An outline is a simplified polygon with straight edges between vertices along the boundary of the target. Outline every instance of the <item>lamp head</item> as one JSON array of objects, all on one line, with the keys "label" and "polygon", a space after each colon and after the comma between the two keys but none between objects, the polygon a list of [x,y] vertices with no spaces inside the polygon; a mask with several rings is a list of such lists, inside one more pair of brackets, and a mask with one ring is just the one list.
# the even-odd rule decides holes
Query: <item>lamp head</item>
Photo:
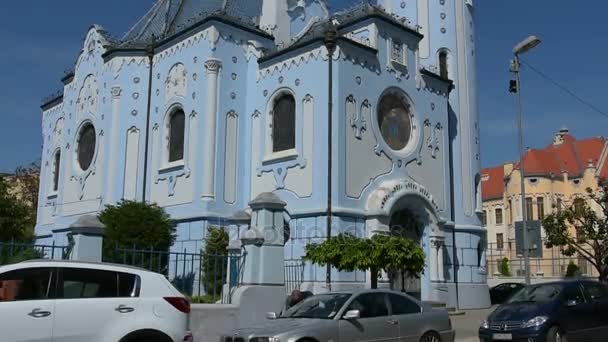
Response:
[{"label": "lamp head", "polygon": [[539,45],[541,42],[540,38],[536,36],[532,35],[527,38],[519,43],[514,47],[513,52],[515,55],[519,55],[525,53]]}]

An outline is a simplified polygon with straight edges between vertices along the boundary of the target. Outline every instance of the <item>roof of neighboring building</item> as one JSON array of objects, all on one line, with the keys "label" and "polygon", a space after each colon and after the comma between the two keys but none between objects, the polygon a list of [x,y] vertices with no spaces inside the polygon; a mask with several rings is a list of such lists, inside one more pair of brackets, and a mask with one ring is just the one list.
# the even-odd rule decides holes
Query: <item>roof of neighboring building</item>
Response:
[{"label": "roof of neighboring building", "polygon": [[[542,149],[531,149],[527,151],[524,157],[525,176],[552,177],[567,173],[570,178],[581,177],[586,169],[590,167],[598,169],[597,173],[601,180],[608,180],[608,162],[601,159],[607,145],[605,137],[595,137],[582,140],[577,140],[567,129],[563,129],[556,135],[553,143]],[[502,197],[505,187],[505,180],[504,165],[482,170],[482,197],[484,201]],[[514,166],[514,170],[519,170],[521,166],[517,162]]]},{"label": "roof of neighboring building", "polygon": [[501,198],[503,197],[505,172],[504,174],[504,167],[505,166],[501,165],[496,167],[488,168],[482,170],[482,199],[483,201]]},{"label": "roof of neighboring building", "polygon": [[[583,140],[578,140],[568,132],[563,132],[558,134],[557,141],[548,146],[543,149],[532,149],[527,152],[524,158],[524,166],[526,176],[548,176],[561,174],[565,172],[571,177],[579,177],[583,175],[585,169],[589,167],[597,168],[606,140],[602,137],[595,137]],[[520,170],[519,162],[514,169]]]}]

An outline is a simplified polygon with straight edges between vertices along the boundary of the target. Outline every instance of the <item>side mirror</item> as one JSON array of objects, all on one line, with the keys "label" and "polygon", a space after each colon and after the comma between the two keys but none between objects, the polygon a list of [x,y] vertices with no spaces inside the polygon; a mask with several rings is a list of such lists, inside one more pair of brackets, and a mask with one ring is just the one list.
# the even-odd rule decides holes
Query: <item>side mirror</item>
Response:
[{"label": "side mirror", "polygon": [[276,320],[277,318],[277,313],[275,312],[270,312],[266,314],[266,318],[270,320]]},{"label": "side mirror", "polygon": [[580,303],[576,300],[568,300],[566,303],[566,307],[574,307],[578,305]]},{"label": "side mirror", "polygon": [[360,311],[358,310],[348,310],[343,317],[343,319],[348,320],[355,320],[360,318]]}]

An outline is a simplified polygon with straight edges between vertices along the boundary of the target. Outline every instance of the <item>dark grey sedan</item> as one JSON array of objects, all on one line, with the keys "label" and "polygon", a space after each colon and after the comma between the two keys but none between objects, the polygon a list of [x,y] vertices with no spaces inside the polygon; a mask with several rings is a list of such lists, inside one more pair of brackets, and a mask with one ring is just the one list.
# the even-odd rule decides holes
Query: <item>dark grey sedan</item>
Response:
[{"label": "dark grey sedan", "polygon": [[433,308],[430,304],[422,303],[405,294],[386,290],[367,290],[365,291],[326,293],[310,297],[276,318],[271,314],[266,322],[255,327],[237,330],[222,338],[222,342],[342,342],[367,341],[416,342],[453,342],[455,334],[446,310]]}]

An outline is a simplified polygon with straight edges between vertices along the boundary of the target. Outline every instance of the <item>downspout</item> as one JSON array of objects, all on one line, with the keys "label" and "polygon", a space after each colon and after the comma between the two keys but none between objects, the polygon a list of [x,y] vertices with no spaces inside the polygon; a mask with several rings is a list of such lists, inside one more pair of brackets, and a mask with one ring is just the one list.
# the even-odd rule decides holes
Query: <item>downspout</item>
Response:
[{"label": "downspout", "polygon": [[[452,259],[453,269],[456,300],[456,310],[459,311],[459,296],[458,273],[457,257],[456,234],[455,200],[454,181],[454,169],[453,160],[454,162],[452,141],[453,135],[453,128],[454,124],[452,117],[452,110],[448,109],[448,135],[450,143],[449,144],[449,156],[450,178],[450,214],[453,225],[452,230],[452,236],[453,254]],[[450,91],[454,89],[452,84],[449,89]],[[452,108],[451,107],[448,99],[448,108]]]},{"label": "downspout", "polygon": [[[337,41],[337,30],[334,24],[332,23],[325,33],[324,42],[328,52],[328,130],[327,141],[328,145],[327,182],[327,209],[326,216],[327,220],[326,225],[326,236],[328,240],[332,235],[332,153],[332,134],[333,129],[332,125],[333,107],[333,55],[336,49]],[[328,290],[331,291],[331,264],[326,264],[326,285]]]},{"label": "downspout", "polygon": [[145,203],[146,201],[147,176],[148,170],[148,164],[149,138],[151,107],[152,88],[153,76],[153,68],[154,46],[155,37],[152,35],[150,44],[146,52],[148,58],[149,64],[149,71],[148,94],[147,105],[146,122],[144,156],[143,175],[142,198],[142,202]]}]

